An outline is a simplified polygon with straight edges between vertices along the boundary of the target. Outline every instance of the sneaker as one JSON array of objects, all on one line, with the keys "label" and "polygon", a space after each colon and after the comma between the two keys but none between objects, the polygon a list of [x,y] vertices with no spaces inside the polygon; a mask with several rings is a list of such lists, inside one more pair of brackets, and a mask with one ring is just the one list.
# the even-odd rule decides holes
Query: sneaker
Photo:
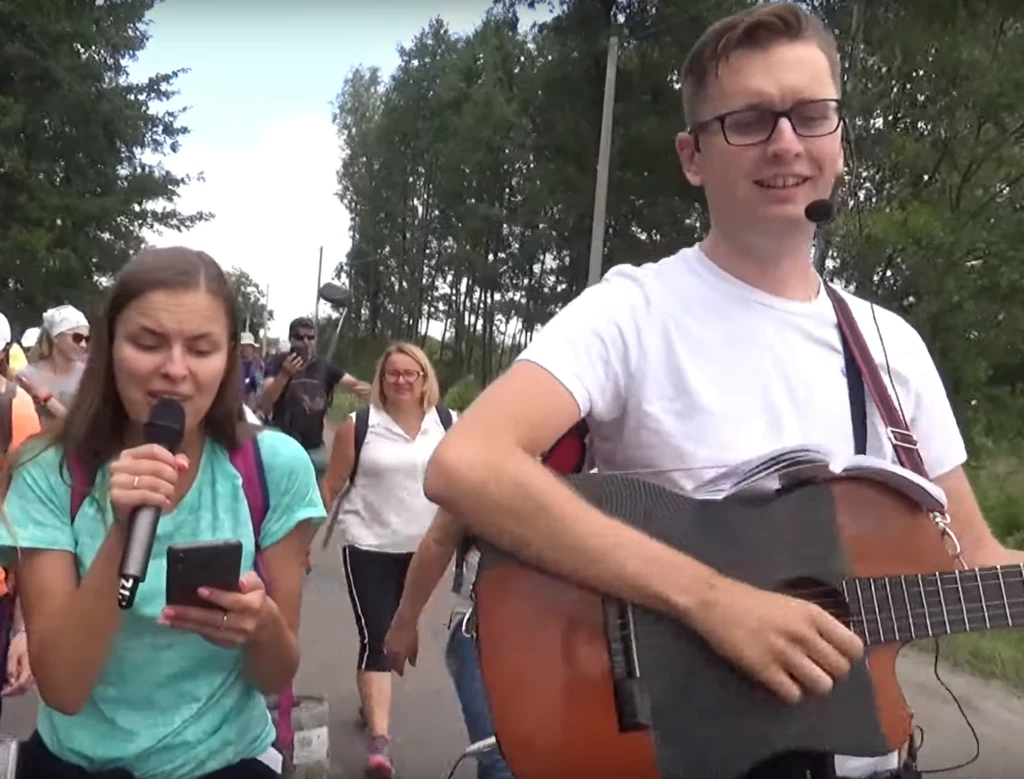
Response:
[{"label": "sneaker", "polygon": [[382,779],[391,779],[393,772],[393,766],[390,754],[391,736],[372,736],[368,746],[368,760],[366,772],[367,776]]}]

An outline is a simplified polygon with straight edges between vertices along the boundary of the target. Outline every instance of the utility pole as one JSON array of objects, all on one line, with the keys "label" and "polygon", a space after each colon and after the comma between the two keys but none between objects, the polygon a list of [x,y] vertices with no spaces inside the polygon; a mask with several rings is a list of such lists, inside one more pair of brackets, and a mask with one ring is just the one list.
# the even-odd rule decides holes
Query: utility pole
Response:
[{"label": "utility pole", "polygon": [[617,70],[618,36],[613,35],[609,37],[602,117],[596,180],[588,277],[588,286],[597,283],[601,277],[605,228],[611,137],[613,126],[613,113]]},{"label": "utility pole", "polygon": [[323,247],[321,244],[319,251],[318,273],[317,278],[316,297],[315,297],[313,321],[314,325],[314,333],[318,334],[319,332],[318,328],[320,293],[322,274],[323,251]]}]

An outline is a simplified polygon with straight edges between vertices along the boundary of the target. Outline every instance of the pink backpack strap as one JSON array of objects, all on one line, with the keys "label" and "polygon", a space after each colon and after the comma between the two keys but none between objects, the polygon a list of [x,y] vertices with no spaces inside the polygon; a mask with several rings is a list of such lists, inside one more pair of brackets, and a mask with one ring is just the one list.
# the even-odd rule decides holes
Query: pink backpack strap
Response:
[{"label": "pink backpack strap", "polygon": [[68,454],[66,458],[66,463],[71,479],[70,510],[70,521],[74,522],[81,507],[92,489],[95,479],[95,474],[75,454]]},{"label": "pink backpack strap", "polygon": [[[243,443],[229,454],[232,464],[240,474],[244,493],[251,517],[256,549],[256,571],[263,581],[269,594],[271,591],[271,584],[262,557],[259,544],[263,522],[269,510],[269,491],[266,479],[266,475],[258,444],[257,437],[253,437]],[[290,685],[278,695],[277,715],[275,723],[276,735],[275,747],[290,760],[293,751],[294,733],[292,716],[295,700],[293,685]]]}]

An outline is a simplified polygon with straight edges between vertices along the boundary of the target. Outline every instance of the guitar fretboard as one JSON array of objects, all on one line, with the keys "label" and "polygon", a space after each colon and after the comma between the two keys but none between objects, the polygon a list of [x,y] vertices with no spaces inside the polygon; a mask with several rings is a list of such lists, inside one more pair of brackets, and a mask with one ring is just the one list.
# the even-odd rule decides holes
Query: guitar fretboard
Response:
[{"label": "guitar fretboard", "polygon": [[849,609],[848,625],[867,645],[906,641],[959,633],[1024,626],[1024,564],[970,569],[963,571],[844,580],[840,585]]}]

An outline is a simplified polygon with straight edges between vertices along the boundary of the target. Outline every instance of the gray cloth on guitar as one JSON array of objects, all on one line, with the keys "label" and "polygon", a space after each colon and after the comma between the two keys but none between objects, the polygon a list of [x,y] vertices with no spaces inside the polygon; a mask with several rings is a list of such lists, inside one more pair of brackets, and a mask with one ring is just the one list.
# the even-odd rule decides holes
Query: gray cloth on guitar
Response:
[{"label": "gray cloth on guitar", "polygon": [[[774,755],[800,750],[869,756],[889,753],[875,709],[874,688],[864,660],[858,662],[828,697],[807,699],[799,707],[789,707],[714,651],[695,632],[669,616],[635,606],[633,610],[639,673],[650,700],[659,771],[664,779],[734,779]],[[764,502],[731,498],[719,501],[699,501],[629,476],[584,474],[567,478],[596,507],[685,552],[728,575],[768,589],[777,589],[781,579],[803,575],[834,584],[850,575],[845,553],[836,535],[835,508],[830,489],[818,484]],[[486,544],[481,572],[504,556]]]}]

